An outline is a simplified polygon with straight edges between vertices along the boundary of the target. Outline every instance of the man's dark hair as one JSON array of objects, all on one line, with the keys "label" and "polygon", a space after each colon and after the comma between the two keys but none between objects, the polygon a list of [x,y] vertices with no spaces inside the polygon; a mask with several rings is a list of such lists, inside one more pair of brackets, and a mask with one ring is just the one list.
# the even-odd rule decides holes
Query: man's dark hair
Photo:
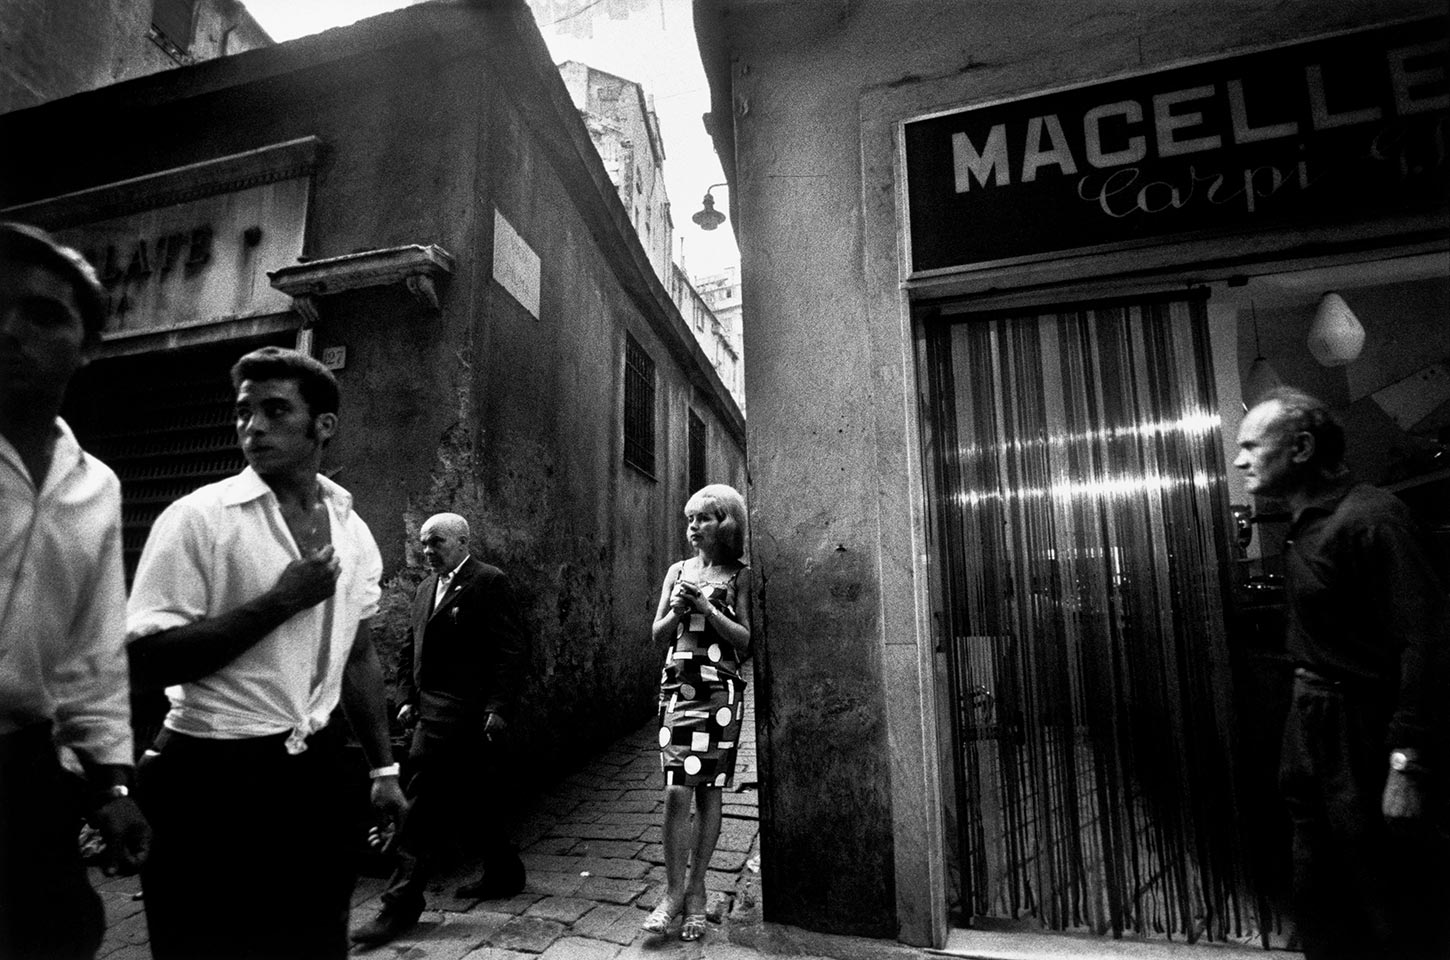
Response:
[{"label": "man's dark hair", "polygon": [[243,381],[293,380],[297,382],[300,395],[307,404],[311,416],[327,413],[337,413],[340,403],[340,392],[334,375],[318,360],[302,352],[275,346],[266,346],[244,355],[231,367],[231,377],[234,389],[239,388]]},{"label": "man's dark hair", "polygon": [[0,264],[27,263],[52,269],[69,281],[88,342],[98,341],[107,315],[107,296],[92,265],[77,251],[59,242],[45,230],[26,224],[0,220]]},{"label": "man's dark hair", "polygon": [[1326,403],[1303,391],[1292,387],[1280,386],[1268,391],[1260,402],[1277,402],[1280,412],[1279,426],[1286,434],[1307,433],[1314,439],[1314,453],[1306,466],[1319,470],[1325,477],[1332,477],[1344,471],[1345,436],[1343,428]]}]

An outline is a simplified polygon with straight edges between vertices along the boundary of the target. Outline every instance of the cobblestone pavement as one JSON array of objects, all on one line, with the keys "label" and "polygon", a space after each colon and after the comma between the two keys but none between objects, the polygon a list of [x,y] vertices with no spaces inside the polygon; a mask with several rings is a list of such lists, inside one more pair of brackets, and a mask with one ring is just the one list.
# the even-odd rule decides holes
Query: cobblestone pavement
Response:
[{"label": "cobblestone pavement", "polygon": [[[638,927],[665,890],[661,835],[663,791],[654,719],[608,748],[582,769],[535,799],[514,830],[529,877],[524,893],[509,900],[484,902],[454,898],[455,887],[477,876],[477,865],[468,862],[429,885],[427,909],[410,933],[380,948],[354,950],[353,957],[383,960],[611,960],[615,958],[701,956],[713,940],[710,956],[730,956],[742,951],[727,944],[721,925],[734,910],[757,914],[759,855],[757,773],[752,685],[747,687],[746,712],[733,787],[725,791],[721,837],[707,876],[710,925],[704,941],[684,945],[673,932],[669,937],[645,935]],[[136,877],[110,879],[93,874],[106,908],[109,927],[98,957],[108,960],[142,960],[149,957],[145,920]],[[385,880],[364,876],[355,889],[352,922],[356,926],[374,917]]]}]

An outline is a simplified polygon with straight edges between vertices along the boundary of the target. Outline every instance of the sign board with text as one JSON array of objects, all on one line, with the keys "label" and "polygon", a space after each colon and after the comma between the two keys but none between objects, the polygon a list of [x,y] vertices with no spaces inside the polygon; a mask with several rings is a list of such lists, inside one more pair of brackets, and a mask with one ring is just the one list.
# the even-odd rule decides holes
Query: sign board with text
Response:
[{"label": "sign board with text", "polygon": [[910,273],[919,276],[1043,259],[1069,252],[1127,248],[1193,236],[1324,226],[1446,209],[1449,98],[1444,22],[1433,19],[1395,24],[934,115],[902,125]]},{"label": "sign board with text", "polygon": [[161,330],[225,319],[289,312],[292,299],[271,286],[265,271],[293,264],[302,250],[310,184],[309,177],[296,177],[56,230],[62,240],[82,251],[95,266],[108,293],[109,312],[104,332],[114,334]]}]

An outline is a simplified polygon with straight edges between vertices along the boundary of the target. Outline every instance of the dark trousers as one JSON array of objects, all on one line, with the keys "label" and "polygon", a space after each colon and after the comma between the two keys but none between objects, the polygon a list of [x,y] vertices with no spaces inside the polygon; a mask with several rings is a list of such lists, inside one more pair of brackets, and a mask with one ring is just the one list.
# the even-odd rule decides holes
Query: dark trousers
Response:
[{"label": "dark trousers", "polygon": [[60,767],[51,738],[51,726],[47,721],[0,737],[0,958],[15,960],[68,960],[93,957],[103,937],[104,917],[101,901],[89,883],[77,848],[81,821],[80,784]]},{"label": "dark trousers", "polygon": [[357,783],[343,763],[341,734],[330,727],[309,737],[307,751],[291,756],[284,747],[285,735],[237,740],[199,739],[166,731],[158,741],[161,755],[144,759],[139,772],[140,800],[154,831],[153,846],[142,879],[151,950],[155,960],[256,960],[345,958],[348,951],[347,929],[355,874],[354,849],[362,840],[354,834]]},{"label": "dark trousers", "polygon": [[388,910],[416,916],[425,906],[425,887],[446,852],[459,849],[461,837],[471,833],[477,838],[485,875],[501,878],[523,878],[523,867],[507,832],[510,789],[504,785],[502,749],[472,731],[479,724],[469,723],[467,733],[458,732],[453,725],[442,727],[421,721],[415,731],[409,754],[409,778],[405,789],[411,805],[399,829],[396,847],[398,862],[381,899]]},{"label": "dark trousers", "polygon": [[1384,740],[1389,714],[1388,706],[1340,685],[1301,671],[1296,677],[1284,734],[1280,779],[1293,826],[1294,906],[1306,960],[1425,960],[1450,956],[1444,934],[1444,908],[1450,901],[1446,888],[1446,837],[1429,822],[1414,837],[1391,832],[1380,810],[1390,754]]}]

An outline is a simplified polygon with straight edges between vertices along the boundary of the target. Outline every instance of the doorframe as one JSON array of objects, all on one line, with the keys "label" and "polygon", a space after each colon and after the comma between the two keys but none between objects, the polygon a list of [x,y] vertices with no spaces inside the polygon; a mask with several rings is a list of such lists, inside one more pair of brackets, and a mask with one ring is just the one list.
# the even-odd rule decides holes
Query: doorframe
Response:
[{"label": "doorframe", "polygon": [[873,423],[877,440],[876,456],[883,685],[892,694],[886,698],[898,940],[941,949],[949,936],[947,803],[954,803],[949,750],[940,732],[944,695],[937,662],[937,626],[933,622],[926,479],[923,472],[915,349],[917,309],[936,301],[969,301],[971,310],[1102,298],[1108,290],[1117,295],[1161,293],[1224,279],[1302,267],[1450,249],[1433,212],[1312,230],[1281,229],[1246,235],[1181,239],[1136,250],[1065,255],[1040,262],[910,280],[906,272],[904,125],[911,118],[968,98],[961,93],[969,81],[956,77],[867,89],[859,99],[861,218],[861,286],[873,380]]}]

